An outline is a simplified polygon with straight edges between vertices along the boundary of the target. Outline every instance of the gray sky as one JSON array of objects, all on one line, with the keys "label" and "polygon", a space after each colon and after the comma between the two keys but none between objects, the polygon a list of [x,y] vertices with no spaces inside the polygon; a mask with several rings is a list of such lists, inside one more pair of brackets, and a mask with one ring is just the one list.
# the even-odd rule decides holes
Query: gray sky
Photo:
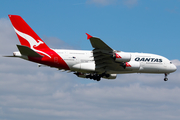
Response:
[{"label": "gray sky", "polygon": [[[61,72],[53,68],[44,67],[39,69],[36,64],[24,60],[11,58],[5,58],[1,55],[12,55],[12,52],[17,50],[16,46],[19,42],[11,25],[8,19],[1,18],[0,21],[0,94],[0,120],[26,120],[39,119],[48,120],[50,119],[57,120],[61,119],[66,120],[108,120],[110,119],[115,120],[123,119],[121,120],[150,120],[154,119],[159,120],[179,120],[180,118],[180,78],[180,60],[172,60],[177,66],[177,71],[169,75],[169,81],[165,82],[163,81],[164,75],[144,74],[134,74],[118,75],[117,80],[107,80],[103,79],[99,82],[93,81],[92,80],[79,78],[70,73]],[[52,43],[51,47],[56,46],[72,48],[74,47],[60,40],[54,40],[59,42]],[[49,40],[52,38],[46,38]]]}]

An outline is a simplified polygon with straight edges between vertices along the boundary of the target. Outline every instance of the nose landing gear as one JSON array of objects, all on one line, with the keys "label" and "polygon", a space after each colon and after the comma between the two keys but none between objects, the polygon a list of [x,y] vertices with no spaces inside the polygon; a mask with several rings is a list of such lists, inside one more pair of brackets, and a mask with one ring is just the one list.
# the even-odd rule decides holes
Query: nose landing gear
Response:
[{"label": "nose landing gear", "polygon": [[169,74],[165,73],[165,76],[164,81],[167,81],[168,80],[167,75]]}]

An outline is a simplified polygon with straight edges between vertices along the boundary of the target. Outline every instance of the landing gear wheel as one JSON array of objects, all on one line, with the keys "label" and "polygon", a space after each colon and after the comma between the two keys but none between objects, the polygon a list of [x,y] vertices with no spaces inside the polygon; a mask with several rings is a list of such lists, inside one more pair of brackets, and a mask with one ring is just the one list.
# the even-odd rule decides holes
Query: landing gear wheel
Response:
[{"label": "landing gear wheel", "polygon": [[97,81],[100,81],[101,79],[101,77],[99,75],[97,78]]},{"label": "landing gear wheel", "polygon": [[169,78],[164,78],[164,81],[167,81],[168,79]]},{"label": "landing gear wheel", "polygon": [[92,74],[88,74],[84,77],[98,81],[100,81],[102,76],[100,74],[94,73],[90,73]]}]

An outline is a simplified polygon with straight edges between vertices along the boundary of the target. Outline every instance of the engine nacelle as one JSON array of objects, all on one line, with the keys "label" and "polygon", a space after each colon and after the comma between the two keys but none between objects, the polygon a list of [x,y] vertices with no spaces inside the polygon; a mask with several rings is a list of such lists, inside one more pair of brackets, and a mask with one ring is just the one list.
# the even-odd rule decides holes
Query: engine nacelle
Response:
[{"label": "engine nacelle", "polygon": [[139,70],[140,68],[140,63],[135,61],[129,61],[131,62],[126,62],[126,68],[124,69],[133,70]]},{"label": "engine nacelle", "polygon": [[108,74],[104,76],[101,78],[108,79],[116,79],[117,75],[118,74]]},{"label": "engine nacelle", "polygon": [[115,53],[115,54],[114,58],[115,56],[115,61],[118,62],[129,62],[131,59],[131,54],[130,53],[119,52]]}]

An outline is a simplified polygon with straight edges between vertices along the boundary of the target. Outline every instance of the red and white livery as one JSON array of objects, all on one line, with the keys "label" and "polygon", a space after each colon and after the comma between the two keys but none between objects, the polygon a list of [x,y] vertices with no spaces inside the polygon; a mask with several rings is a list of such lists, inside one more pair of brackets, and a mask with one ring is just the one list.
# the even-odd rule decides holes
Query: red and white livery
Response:
[{"label": "red and white livery", "polygon": [[158,73],[165,74],[164,80],[167,81],[167,75],[172,72],[176,71],[176,66],[165,57],[153,54],[141,53],[136,53],[124,52],[115,50],[110,47],[100,39],[92,36],[86,33],[87,35],[87,39],[89,39],[93,48],[95,48],[91,51],[77,50],[53,49],[49,48],[45,43],[31,28],[20,16],[16,15],[9,15],[10,20],[17,35],[21,44],[22,45],[17,45],[19,51],[13,53],[13,56],[8,57],[18,57],[30,61],[34,62],[39,63],[39,66],[44,65],[52,67],[57,68],[64,71],[72,72],[78,76],[78,77],[87,78],[93,79],[98,81],[102,78],[109,79],[115,79],[117,76],[117,74],[130,73]]}]

